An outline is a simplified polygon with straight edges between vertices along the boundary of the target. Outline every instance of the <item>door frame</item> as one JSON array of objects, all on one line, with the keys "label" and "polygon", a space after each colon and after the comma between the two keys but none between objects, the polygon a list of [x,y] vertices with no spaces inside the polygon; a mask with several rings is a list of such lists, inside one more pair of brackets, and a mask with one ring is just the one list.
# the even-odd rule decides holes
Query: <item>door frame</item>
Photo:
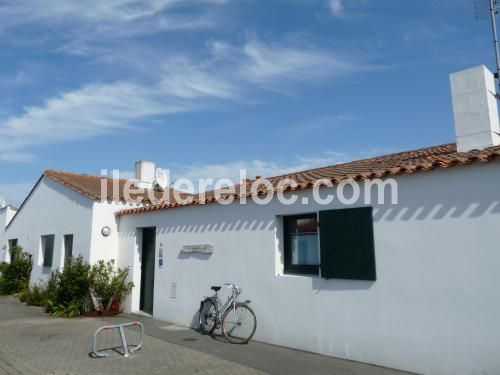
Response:
[{"label": "door frame", "polygon": [[[147,314],[153,315],[154,307],[154,294],[155,296],[154,287],[155,281],[156,259],[156,227],[152,226],[153,227],[146,227],[138,228],[141,232],[140,260],[140,279],[139,302],[139,310]],[[146,288],[143,276],[145,265],[143,256],[145,241],[145,235],[149,230],[152,234],[153,243],[152,250],[153,264],[152,268],[153,278],[153,283],[151,293],[152,302],[151,311],[144,311],[144,296]]]}]

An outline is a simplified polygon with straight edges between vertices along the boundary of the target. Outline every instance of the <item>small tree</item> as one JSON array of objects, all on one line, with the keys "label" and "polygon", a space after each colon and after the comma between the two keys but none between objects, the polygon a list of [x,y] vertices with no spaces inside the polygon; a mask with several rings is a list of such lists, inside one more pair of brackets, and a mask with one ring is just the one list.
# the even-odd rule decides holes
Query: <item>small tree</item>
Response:
[{"label": "small tree", "polygon": [[29,287],[30,278],[32,267],[31,255],[23,251],[20,246],[15,246],[10,250],[11,264],[3,263],[0,269],[0,294],[8,295],[13,294],[21,293]]}]

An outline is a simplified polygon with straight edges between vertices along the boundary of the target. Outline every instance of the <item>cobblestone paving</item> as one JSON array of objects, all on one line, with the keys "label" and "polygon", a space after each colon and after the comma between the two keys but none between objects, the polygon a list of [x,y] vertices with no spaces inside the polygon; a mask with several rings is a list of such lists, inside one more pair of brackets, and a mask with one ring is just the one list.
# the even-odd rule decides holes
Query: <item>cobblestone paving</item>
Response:
[{"label": "cobblestone paving", "polygon": [[[71,320],[50,318],[37,308],[27,307],[10,298],[1,297],[0,302],[0,374],[26,375],[51,374],[55,375],[70,374],[189,374],[266,374],[251,368],[148,336],[145,337],[144,349],[135,353],[129,358],[122,358],[117,352],[109,358],[95,359],[89,356],[91,342],[94,331],[106,323],[93,319],[79,319]],[[118,347],[120,342],[113,330],[103,333],[103,339],[100,344],[101,347]],[[127,336],[138,336],[129,331]],[[132,337],[129,344],[134,342]]]},{"label": "cobblestone paving", "polygon": [[[105,320],[91,319],[61,319],[51,318],[39,308],[26,306],[13,298],[0,296],[0,375],[85,375],[118,374],[123,375],[134,374],[180,374],[223,375],[227,374],[296,375],[403,375],[407,373],[375,366],[254,342],[247,345],[232,345],[222,340],[200,335],[194,331],[149,318],[135,315],[123,315]],[[90,353],[93,334],[98,327],[105,325],[131,321],[138,320],[144,324],[146,335],[143,349],[125,358],[115,351],[110,358],[91,358]],[[117,330],[108,330],[100,335],[98,347],[121,349]],[[138,342],[139,335],[136,329],[131,329],[127,331],[128,344],[133,345]]]}]

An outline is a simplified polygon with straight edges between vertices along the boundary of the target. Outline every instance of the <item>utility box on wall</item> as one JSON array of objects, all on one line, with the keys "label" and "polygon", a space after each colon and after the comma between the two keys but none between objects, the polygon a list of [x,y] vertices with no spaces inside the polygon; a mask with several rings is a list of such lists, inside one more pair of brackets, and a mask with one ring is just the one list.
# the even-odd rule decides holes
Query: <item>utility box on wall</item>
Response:
[{"label": "utility box on wall", "polygon": [[172,282],[171,284],[170,291],[170,298],[175,299],[177,298],[177,284],[176,282]]}]

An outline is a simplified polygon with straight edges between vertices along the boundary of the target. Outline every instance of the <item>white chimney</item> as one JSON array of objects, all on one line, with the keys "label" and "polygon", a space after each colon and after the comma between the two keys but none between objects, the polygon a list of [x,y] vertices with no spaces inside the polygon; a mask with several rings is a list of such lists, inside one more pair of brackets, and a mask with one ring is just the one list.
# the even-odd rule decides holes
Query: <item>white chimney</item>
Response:
[{"label": "white chimney", "polygon": [[466,152],[475,149],[482,149],[500,144],[500,127],[496,95],[495,80],[493,75],[483,64],[466,70],[454,73],[450,75],[451,86],[455,125],[457,149],[460,152]]},{"label": "white chimney", "polygon": [[155,163],[150,161],[139,161],[135,163],[135,178],[138,182],[136,184],[138,188],[147,189],[152,189],[154,184],[155,174]]}]

